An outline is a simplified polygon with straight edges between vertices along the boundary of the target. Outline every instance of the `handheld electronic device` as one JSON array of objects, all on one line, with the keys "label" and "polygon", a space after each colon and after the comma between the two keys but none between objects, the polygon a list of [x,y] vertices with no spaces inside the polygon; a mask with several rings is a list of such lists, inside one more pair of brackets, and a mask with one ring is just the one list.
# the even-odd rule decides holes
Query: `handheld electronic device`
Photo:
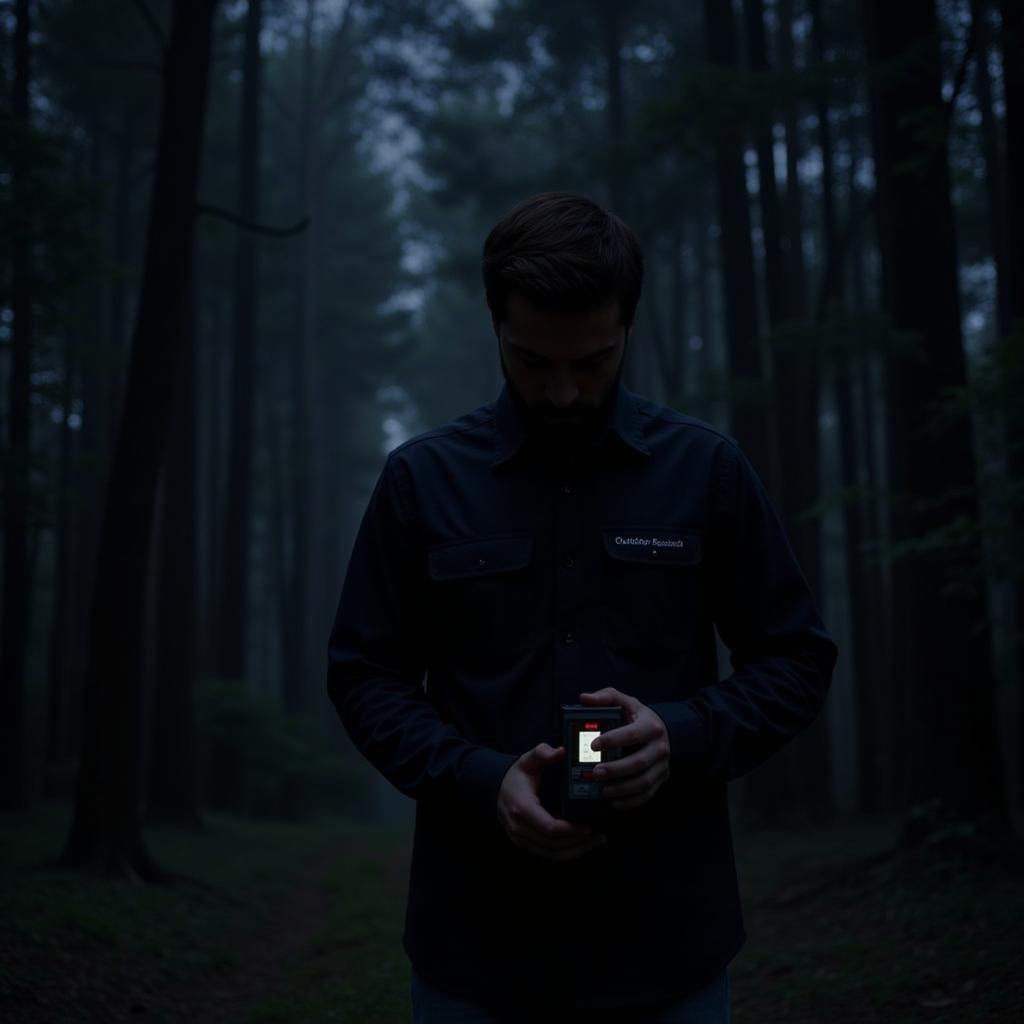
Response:
[{"label": "handheld electronic device", "polygon": [[592,750],[591,743],[597,736],[624,725],[625,717],[623,709],[618,706],[561,705],[562,723],[562,742],[565,748],[563,783],[561,787],[561,817],[567,820],[582,822],[600,821],[611,815],[611,807],[602,796],[602,784],[593,777],[593,769],[599,764],[618,759],[623,756],[621,748]]}]

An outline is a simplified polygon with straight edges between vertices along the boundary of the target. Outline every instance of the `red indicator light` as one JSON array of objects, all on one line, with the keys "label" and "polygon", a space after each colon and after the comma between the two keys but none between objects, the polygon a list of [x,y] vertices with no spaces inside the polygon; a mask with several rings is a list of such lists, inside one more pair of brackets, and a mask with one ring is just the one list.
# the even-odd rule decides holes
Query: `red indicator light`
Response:
[{"label": "red indicator light", "polygon": [[585,722],[584,725],[584,729],[589,730],[598,730],[600,727],[598,723],[594,722]]}]

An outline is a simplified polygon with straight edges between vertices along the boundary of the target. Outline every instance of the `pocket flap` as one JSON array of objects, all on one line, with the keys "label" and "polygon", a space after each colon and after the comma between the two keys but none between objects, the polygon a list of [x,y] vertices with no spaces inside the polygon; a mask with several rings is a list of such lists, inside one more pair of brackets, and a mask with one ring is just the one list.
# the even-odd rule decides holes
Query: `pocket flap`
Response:
[{"label": "pocket flap", "polygon": [[624,528],[604,531],[605,550],[615,559],[652,564],[689,565],[700,563],[702,555],[702,537],[699,531],[679,531]]},{"label": "pocket flap", "polygon": [[429,549],[428,556],[430,578],[437,580],[455,579],[516,570],[525,567],[531,561],[533,541],[531,536],[504,536],[442,544]]}]

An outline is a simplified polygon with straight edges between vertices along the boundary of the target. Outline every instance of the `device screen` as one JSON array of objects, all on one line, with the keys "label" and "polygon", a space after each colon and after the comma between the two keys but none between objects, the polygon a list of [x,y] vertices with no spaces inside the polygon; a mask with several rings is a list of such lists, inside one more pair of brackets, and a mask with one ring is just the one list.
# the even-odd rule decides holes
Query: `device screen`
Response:
[{"label": "device screen", "polygon": [[602,751],[591,749],[591,742],[602,734],[599,725],[592,722],[580,723],[577,727],[576,763],[583,764],[599,763],[602,758]]},{"label": "device screen", "polygon": [[581,763],[599,762],[601,759],[601,751],[592,749],[590,743],[600,735],[600,731],[593,731],[581,730],[579,734],[579,754],[578,758]]}]

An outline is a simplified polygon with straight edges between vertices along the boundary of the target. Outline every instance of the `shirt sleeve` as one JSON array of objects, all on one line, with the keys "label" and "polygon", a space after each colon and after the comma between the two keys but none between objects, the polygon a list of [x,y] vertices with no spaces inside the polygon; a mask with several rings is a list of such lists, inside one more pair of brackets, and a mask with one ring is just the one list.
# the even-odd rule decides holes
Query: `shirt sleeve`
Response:
[{"label": "shirt sleeve", "polygon": [[397,789],[410,798],[459,802],[482,821],[497,825],[497,797],[503,777],[517,756],[471,743],[452,725],[443,720],[421,686],[426,669],[420,632],[422,613],[417,604],[421,574],[416,550],[405,469],[391,454],[382,470],[357,533],[328,644],[327,690],[354,745]]},{"label": "shirt sleeve", "polygon": [[827,634],[813,598],[773,504],[751,463],[733,441],[722,442],[717,455],[714,489],[710,591],[715,623],[730,653],[733,672],[725,679],[704,687],[687,700],[650,705],[666,722],[670,745],[670,764],[682,773],[730,781],[755,769],[811,724],[824,706],[839,648]]}]

